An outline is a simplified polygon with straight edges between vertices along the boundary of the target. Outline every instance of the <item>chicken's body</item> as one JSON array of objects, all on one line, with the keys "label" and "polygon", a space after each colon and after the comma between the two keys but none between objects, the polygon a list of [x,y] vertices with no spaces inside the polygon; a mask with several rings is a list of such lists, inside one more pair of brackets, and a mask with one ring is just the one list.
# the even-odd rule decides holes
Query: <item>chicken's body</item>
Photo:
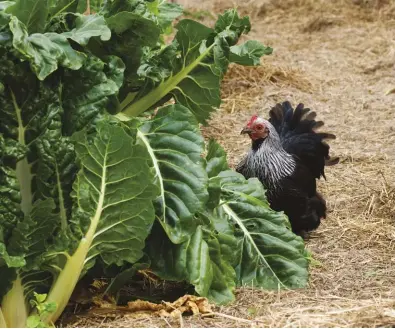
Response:
[{"label": "chicken's body", "polygon": [[337,163],[339,159],[330,159],[329,154],[329,146],[322,140],[335,137],[334,135],[323,133],[317,133],[313,130],[324,124],[314,120],[315,114],[301,104],[294,111],[289,102],[285,102],[277,105],[270,112],[270,117],[269,121],[256,116],[252,117],[247,126],[243,131],[249,134],[252,140],[252,148],[236,169],[247,178],[257,177],[267,189],[267,195],[272,209],[285,212],[291,223],[294,232],[309,231],[316,229],[319,225],[322,218],[326,218],[326,202],[316,190],[316,179],[324,176],[324,165]]}]

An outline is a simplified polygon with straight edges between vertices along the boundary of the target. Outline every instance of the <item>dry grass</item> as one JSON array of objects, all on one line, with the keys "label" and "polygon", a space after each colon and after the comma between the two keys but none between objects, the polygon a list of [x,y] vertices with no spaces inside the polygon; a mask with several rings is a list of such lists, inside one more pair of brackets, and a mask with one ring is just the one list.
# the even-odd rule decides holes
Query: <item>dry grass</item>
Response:
[{"label": "dry grass", "polygon": [[[249,147],[249,141],[238,133],[251,115],[256,112],[266,115],[269,108],[277,102],[287,99],[294,103],[301,102],[317,111],[319,118],[325,121],[325,129],[336,134],[338,138],[331,143],[333,153],[341,158],[341,163],[327,170],[327,182],[320,181],[320,189],[327,198],[330,213],[319,229],[310,235],[307,245],[316,261],[312,267],[309,287],[298,291],[266,292],[251,288],[238,289],[236,302],[232,305],[216,309],[219,314],[212,318],[197,316],[173,320],[151,316],[137,319],[115,313],[79,315],[73,326],[118,327],[166,327],[170,326],[199,327],[394,327],[395,323],[395,132],[395,94],[387,94],[395,85],[395,2],[379,0],[343,0],[324,2],[320,0],[250,1],[237,3],[242,12],[253,16],[253,29],[249,36],[273,47],[275,51],[259,68],[231,67],[225,79],[222,92],[224,99],[223,107],[213,117],[209,127],[204,128],[204,136],[217,138],[228,152],[231,165],[235,164]],[[199,1],[200,9],[219,11],[234,5],[227,1]]]}]

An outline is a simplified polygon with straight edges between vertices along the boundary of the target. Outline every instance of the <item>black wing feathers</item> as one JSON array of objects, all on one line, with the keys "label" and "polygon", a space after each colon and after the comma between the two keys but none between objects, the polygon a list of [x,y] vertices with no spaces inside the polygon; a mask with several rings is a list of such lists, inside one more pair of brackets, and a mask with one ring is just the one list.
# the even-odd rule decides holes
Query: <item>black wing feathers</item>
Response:
[{"label": "black wing feathers", "polygon": [[321,121],[315,121],[316,113],[312,111],[308,108],[304,108],[304,104],[299,104],[294,110],[289,102],[287,101],[280,104],[278,104],[270,110],[270,117],[269,121],[275,128],[279,134],[284,148],[287,152],[293,154],[299,158],[307,168],[308,167],[316,178],[325,177],[324,169],[325,165],[333,165],[339,162],[339,158],[330,158],[329,153],[330,146],[323,140],[330,139],[336,139],[335,135],[327,133],[318,133],[314,131],[325,124]]}]

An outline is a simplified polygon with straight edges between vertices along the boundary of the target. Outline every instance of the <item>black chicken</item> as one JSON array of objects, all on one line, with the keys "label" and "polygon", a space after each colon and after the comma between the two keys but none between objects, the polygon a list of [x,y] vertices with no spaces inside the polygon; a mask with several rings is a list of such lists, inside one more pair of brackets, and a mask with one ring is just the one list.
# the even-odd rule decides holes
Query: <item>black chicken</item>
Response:
[{"label": "black chicken", "polygon": [[316,189],[316,180],[322,176],[325,180],[324,166],[333,165],[339,162],[339,158],[330,158],[329,153],[329,145],[323,141],[327,139],[335,139],[335,135],[326,133],[318,133],[314,130],[324,125],[323,121],[315,121],[316,113],[300,104],[294,110],[288,101],[287,101],[274,107],[270,110],[270,119],[266,120],[256,115],[252,117],[241,133],[249,135],[252,141],[252,147],[248,154],[237,166],[236,171],[242,174],[247,178],[257,177],[267,189],[267,197],[272,209],[284,212],[289,218],[293,231],[299,234],[316,229],[320,224],[322,218],[326,218],[326,202]]}]

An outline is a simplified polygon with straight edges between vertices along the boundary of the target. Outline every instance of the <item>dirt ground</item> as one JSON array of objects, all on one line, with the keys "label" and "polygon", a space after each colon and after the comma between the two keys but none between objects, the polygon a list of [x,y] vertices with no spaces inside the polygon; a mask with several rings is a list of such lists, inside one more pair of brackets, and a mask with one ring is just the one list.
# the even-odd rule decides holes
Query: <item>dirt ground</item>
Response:
[{"label": "dirt ground", "polygon": [[[330,143],[333,154],[341,158],[340,164],[327,169],[327,181],[320,182],[320,189],[328,200],[329,215],[317,231],[311,234],[307,244],[316,261],[312,266],[309,287],[298,291],[266,292],[251,288],[238,289],[236,303],[217,309],[218,315],[212,318],[184,317],[182,321],[171,321],[152,317],[138,320],[127,317],[78,318],[74,326],[117,327],[258,327],[395,327],[395,127],[395,92],[389,92],[395,88],[395,1],[322,1],[318,0],[246,1],[233,3],[228,1],[199,1],[199,5],[185,2],[187,7],[197,14],[202,10],[217,13],[236,4],[242,13],[251,15],[253,28],[248,36],[274,48],[273,55],[265,57],[260,68],[232,67],[226,77],[223,88],[224,104],[204,132],[206,137],[215,136],[229,153],[229,160],[233,166],[249,147],[248,139],[238,134],[251,115],[257,113],[267,115],[271,105],[289,99],[295,106],[299,101],[318,112],[318,119],[325,121],[324,130],[336,134],[337,139]],[[203,11],[199,16],[209,24],[213,19]]]}]

